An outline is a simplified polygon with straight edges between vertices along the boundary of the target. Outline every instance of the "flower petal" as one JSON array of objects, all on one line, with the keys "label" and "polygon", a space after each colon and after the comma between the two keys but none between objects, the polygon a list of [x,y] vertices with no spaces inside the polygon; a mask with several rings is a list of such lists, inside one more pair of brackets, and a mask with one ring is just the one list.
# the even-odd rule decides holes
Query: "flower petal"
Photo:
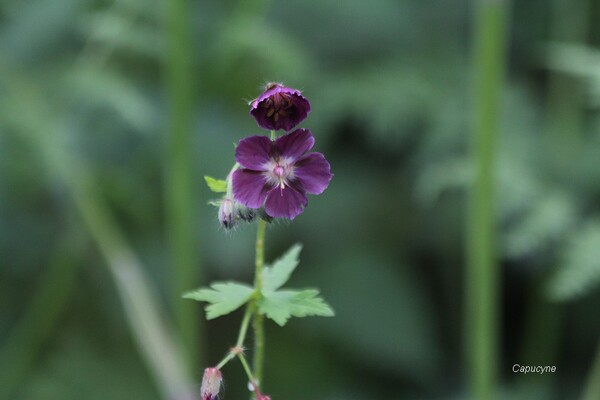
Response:
[{"label": "flower petal", "polygon": [[235,159],[242,167],[257,171],[265,171],[265,164],[269,162],[269,155],[273,146],[273,142],[266,136],[251,136],[241,140],[235,151]]},{"label": "flower petal", "polygon": [[328,186],[333,176],[333,175],[330,171],[330,164],[321,153],[309,153],[301,158],[295,163],[294,170],[294,176],[299,182],[302,189],[311,194],[321,194]]},{"label": "flower petal", "polygon": [[239,169],[234,172],[232,179],[234,199],[250,208],[260,208],[263,204],[271,187],[272,186],[267,185],[267,177],[261,172],[244,169]]},{"label": "flower petal", "polygon": [[292,162],[297,160],[314,146],[315,141],[314,137],[309,129],[298,129],[290,133],[279,137],[274,143],[274,150],[281,156],[287,158]]},{"label": "flower petal", "polygon": [[265,210],[268,215],[277,218],[286,218],[293,219],[297,216],[302,213],[308,202],[307,198],[303,192],[287,185],[284,189],[277,187],[273,188],[268,194],[265,205]]}]

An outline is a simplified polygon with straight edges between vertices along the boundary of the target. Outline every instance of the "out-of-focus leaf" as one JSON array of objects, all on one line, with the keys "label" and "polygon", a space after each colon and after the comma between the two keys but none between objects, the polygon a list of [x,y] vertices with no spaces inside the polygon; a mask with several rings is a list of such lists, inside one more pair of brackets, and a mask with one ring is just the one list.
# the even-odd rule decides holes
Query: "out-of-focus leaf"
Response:
[{"label": "out-of-focus leaf", "polygon": [[530,210],[521,218],[519,218],[515,226],[506,233],[506,244],[505,246],[507,255],[514,257],[522,257],[526,255],[540,250],[560,238],[565,236],[567,232],[574,224],[576,217],[575,201],[563,192],[554,192],[544,196],[531,206]]},{"label": "out-of-focus leaf", "polygon": [[211,284],[210,288],[203,288],[186,293],[181,297],[185,298],[210,303],[206,308],[206,315],[209,320],[228,314],[240,307],[250,299],[254,291],[252,287],[242,284],[231,282],[225,283],[215,283]]},{"label": "out-of-focus leaf", "polygon": [[93,13],[89,18],[83,19],[84,23],[80,24],[85,36],[89,38],[95,45],[141,55],[157,60],[161,58],[164,45],[164,36],[158,27],[147,23],[133,15],[128,14],[115,10],[111,10]]},{"label": "out-of-focus leaf", "polygon": [[600,219],[594,219],[586,224],[582,229],[574,233],[562,255],[561,263],[553,278],[550,282],[548,288],[548,292],[550,297],[555,300],[562,301],[568,300],[584,295],[596,287],[600,284]]},{"label": "out-of-focus leaf", "polygon": [[106,107],[119,116],[133,127],[141,132],[149,131],[156,124],[156,114],[152,105],[131,80],[114,70],[98,67],[93,64],[83,63],[65,72],[65,82],[70,89],[70,95],[76,105],[85,104],[91,107]]},{"label": "out-of-focus leaf", "polygon": [[588,101],[591,106],[596,107],[600,107],[600,51],[592,47],[587,46],[563,43],[552,43],[545,47],[545,63],[547,67],[555,71],[570,75],[579,78],[585,82],[585,86],[588,91]]}]

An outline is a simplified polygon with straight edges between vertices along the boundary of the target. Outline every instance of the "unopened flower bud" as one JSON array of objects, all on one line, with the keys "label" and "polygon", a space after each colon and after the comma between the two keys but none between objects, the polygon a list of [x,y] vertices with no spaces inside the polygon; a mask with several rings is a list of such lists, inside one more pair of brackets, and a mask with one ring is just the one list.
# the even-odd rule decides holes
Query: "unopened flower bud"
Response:
[{"label": "unopened flower bud", "polygon": [[227,229],[233,228],[236,222],[235,207],[234,200],[227,197],[222,200],[222,201],[219,207],[218,218],[221,224]]},{"label": "unopened flower bud", "polygon": [[236,202],[236,216],[243,220],[244,221],[249,223],[253,221],[256,217],[256,211]]},{"label": "unopened flower bud", "polygon": [[221,385],[222,381],[222,375],[219,369],[215,368],[206,368],[203,376],[201,388],[201,400],[212,400],[216,399],[220,390]]}]

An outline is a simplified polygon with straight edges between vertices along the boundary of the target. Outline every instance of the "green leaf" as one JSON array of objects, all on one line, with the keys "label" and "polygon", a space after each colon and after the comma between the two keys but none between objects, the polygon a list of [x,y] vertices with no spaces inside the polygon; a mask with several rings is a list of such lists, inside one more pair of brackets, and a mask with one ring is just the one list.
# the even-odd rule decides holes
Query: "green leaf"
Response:
[{"label": "green leaf", "polygon": [[301,244],[295,244],[282,256],[274,262],[272,266],[265,266],[263,273],[263,292],[269,293],[275,291],[285,284],[289,279],[291,275],[299,263],[299,255],[302,248]]},{"label": "green leaf", "polygon": [[274,292],[262,298],[259,302],[259,312],[265,315],[281,326],[284,326],[290,317],[323,316],[329,317],[334,316],[334,312],[331,308],[319,295],[319,290],[307,289],[299,291],[287,290]]},{"label": "green leaf", "polygon": [[206,183],[210,190],[216,193],[225,193],[227,190],[227,182],[224,180],[215,179],[215,178],[208,176],[204,176]]},{"label": "green leaf", "polygon": [[233,282],[227,282],[223,283],[215,283],[211,284],[210,288],[201,288],[197,290],[186,293],[182,296],[183,298],[212,303],[205,308],[207,319],[213,319],[228,314],[237,309],[249,300],[254,292],[254,288],[246,285]]}]

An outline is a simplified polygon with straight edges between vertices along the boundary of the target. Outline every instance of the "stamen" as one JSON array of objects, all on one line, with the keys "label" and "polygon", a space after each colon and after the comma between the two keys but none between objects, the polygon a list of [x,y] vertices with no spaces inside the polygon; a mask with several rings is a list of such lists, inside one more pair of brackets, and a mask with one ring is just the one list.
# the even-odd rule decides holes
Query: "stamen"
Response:
[{"label": "stamen", "polygon": [[271,117],[275,112],[275,109],[274,108],[270,108],[268,112],[267,113],[267,117]]}]

